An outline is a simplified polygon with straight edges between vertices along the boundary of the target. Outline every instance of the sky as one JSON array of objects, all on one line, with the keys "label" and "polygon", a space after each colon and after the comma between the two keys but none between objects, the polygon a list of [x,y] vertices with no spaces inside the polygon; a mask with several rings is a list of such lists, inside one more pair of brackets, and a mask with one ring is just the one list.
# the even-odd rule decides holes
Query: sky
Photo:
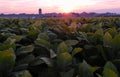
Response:
[{"label": "sky", "polygon": [[0,0],[0,13],[10,14],[14,13],[18,14],[21,13],[36,14],[38,13],[38,9],[41,8],[43,13],[50,13],[54,12],[58,13],[71,12],[79,12],[77,13],[86,12],[93,12],[102,13],[102,12],[104,13],[105,12],[120,13],[120,0]]}]

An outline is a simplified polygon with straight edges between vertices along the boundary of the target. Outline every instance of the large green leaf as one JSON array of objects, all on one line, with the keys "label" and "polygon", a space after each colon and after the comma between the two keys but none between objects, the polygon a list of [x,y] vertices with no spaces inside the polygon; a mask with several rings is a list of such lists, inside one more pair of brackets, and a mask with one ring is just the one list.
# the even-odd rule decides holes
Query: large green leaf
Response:
[{"label": "large green leaf", "polygon": [[41,33],[39,34],[37,39],[43,39],[49,41],[49,39],[48,35],[44,33]]},{"label": "large green leaf", "polygon": [[84,61],[83,60],[83,64],[82,62],[79,66],[79,77],[93,77],[93,69],[92,71],[91,66]]},{"label": "large green leaf", "polygon": [[15,41],[17,40],[9,38],[8,38],[0,45],[0,49],[1,51],[6,50],[10,48],[13,48],[15,51],[16,47]]},{"label": "large green leaf", "polygon": [[103,36],[103,29],[101,29],[103,28],[99,29],[94,33],[97,34]]},{"label": "large green leaf", "polygon": [[39,32],[34,26],[34,29],[29,30],[28,34],[31,36],[35,36],[39,34]]},{"label": "large green leaf", "polygon": [[64,53],[60,53],[57,57],[57,62],[58,66],[62,68],[63,67],[65,67],[72,64],[72,56],[67,52],[62,52]]},{"label": "large green leaf", "polygon": [[65,43],[69,46],[73,46],[77,44],[79,42],[76,40],[66,40]]},{"label": "large green leaf", "polygon": [[111,28],[109,28],[108,32],[114,37],[117,33],[117,31],[115,27]]},{"label": "large green leaf", "polygon": [[110,45],[111,39],[112,41],[112,37],[107,31],[103,37],[103,43],[105,47],[109,47]]},{"label": "large green leaf", "polygon": [[90,36],[90,42],[96,44],[101,43],[103,40],[103,29],[99,29],[93,34],[95,35]]},{"label": "large green leaf", "polygon": [[73,56],[78,53],[81,52],[82,52],[83,49],[81,48],[75,48],[72,52],[72,54]]},{"label": "large green leaf", "polygon": [[6,41],[4,41],[4,45],[5,44],[13,45],[11,44],[15,43],[16,39],[9,38],[8,37]]},{"label": "large green leaf", "polygon": [[117,73],[118,73],[117,69],[112,62],[109,61],[105,64],[104,69],[110,69]]},{"label": "large green leaf", "polygon": [[77,37],[79,41],[84,40],[89,43],[88,37],[86,33],[84,32],[78,32],[79,36],[80,37]]},{"label": "large green leaf", "polygon": [[118,74],[113,71],[114,70],[108,69],[104,69],[103,76],[104,77],[119,77]]},{"label": "large green leaf", "polygon": [[120,43],[120,34],[116,35],[111,41],[111,46],[114,51],[116,51],[120,50],[120,45],[119,47]]},{"label": "large green leaf", "polygon": [[97,45],[96,47],[98,51],[101,55],[105,61],[107,61],[107,57],[102,45]]},{"label": "large green leaf", "polygon": [[7,76],[7,75],[11,70],[12,72],[13,67],[15,63],[15,58],[16,58],[14,53],[12,49],[10,49],[8,50],[0,51],[0,76],[2,73],[3,76]]},{"label": "large green leaf", "polygon": [[16,36],[11,36],[12,39],[16,39],[14,40],[18,42],[23,38],[23,36],[19,35],[14,35]]},{"label": "large green leaf", "polygon": [[35,66],[40,65],[44,63],[48,66],[50,67],[54,66],[53,65],[52,61],[53,63],[52,59],[45,57],[37,57],[37,58],[33,60],[30,64],[30,66]]},{"label": "large green leaf", "polygon": [[57,49],[58,53],[57,51],[58,54],[66,52],[69,52],[69,47],[64,43],[66,42],[63,42],[59,44]]},{"label": "large green leaf", "polygon": [[29,53],[33,51],[34,50],[34,46],[33,45],[30,45],[26,46],[22,46],[22,47],[17,49],[16,54],[17,55],[19,55]]},{"label": "large green leaf", "polygon": [[112,63],[113,62],[107,62],[104,67],[103,73],[103,77],[119,77],[117,69]]},{"label": "large green leaf", "polygon": [[48,49],[52,46],[51,45],[50,42],[43,39],[37,39],[36,41],[35,39],[35,44],[39,45]]}]

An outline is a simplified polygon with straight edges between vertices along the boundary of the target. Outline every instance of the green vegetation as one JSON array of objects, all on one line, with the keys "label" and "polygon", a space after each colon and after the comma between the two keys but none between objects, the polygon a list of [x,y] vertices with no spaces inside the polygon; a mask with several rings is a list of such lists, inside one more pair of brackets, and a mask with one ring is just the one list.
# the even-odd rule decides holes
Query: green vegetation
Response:
[{"label": "green vegetation", "polygon": [[110,17],[108,18],[104,18],[99,18],[61,18],[35,19],[0,19],[0,77],[120,77],[120,18],[114,18]]}]

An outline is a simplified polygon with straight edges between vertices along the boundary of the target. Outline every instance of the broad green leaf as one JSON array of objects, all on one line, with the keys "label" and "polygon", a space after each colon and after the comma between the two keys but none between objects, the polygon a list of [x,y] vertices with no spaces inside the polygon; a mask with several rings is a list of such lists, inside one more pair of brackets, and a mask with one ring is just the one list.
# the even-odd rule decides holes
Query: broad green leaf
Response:
[{"label": "broad green leaf", "polygon": [[41,33],[39,34],[37,39],[43,39],[49,41],[49,39],[48,35],[44,33]]},{"label": "broad green leaf", "polygon": [[74,71],[74,69],[72,69],[66,72],[60,72],[61,77],[73,77]]},{"label": "broad green leaf", "polygon": [[103,42],[105,47],[109,47],[110,45],[111,39],[112,41],[112,37],[107,31],[103,37]]},{"label": "broad green leaf", "polygon": [[67,52],[62,52],[64,53],[60,53],[57,57],[57,62],[58,66],[62,68],[63,67],[65,67],[72,64],[72,56]]},{"label": "broad green leaf", "polygon": [[115,27],[111,28],[109,28],[108,32],[114,37],[117,33],[117,31]]},{"label": "broad green leaf", "polygon": [[115,51],[120,50],[120,45],[119,47],[120,43],[120,34],[116,35],[111,41],[111,46],[114,50]]},{"label": "broad green leaf", "polygon": [[99,51],[101,55],[104,59],[106,61],[107,61],[107,57],[103,48],[102,45],[97,45],[96,47],[98,51]]},{"label": "broad green leaf", "polygon": [[97,34],[95,33],[94,35],[90,37],[90,42],[97,44],[97,42],[102,42],[103,40],[103,35]]},{"label": "broad green leaf", "polygon": [[[79,32],[79,34],[81,38],[78,37],[78,39],[81,41],[81,40],[84,40],[89,43],[88,37],[87,37],[87,34],[85,32]],[[82,39],[81,38],[82,38]]]},{"label": "broad green leaf", "polygon": [[36,30],[31,30],[27,33],[31,36],[34,36],[39,34],[40,33]]},{"label": "broad green leaf", "polygon": [[117,68],[111,63],[113,62],[107,62],[104,67],[103,73],[103,77],[119,77],[118,74]]},{"label": "broad green leaf", "polygon": [[86,24],[88,23],[84,24],[81,26],[80,25],[81,31],[87,32],[90,32],[92,28],[92,25],[90,24]]},{"label": "broad green leaf", "polygon": [[94,34],[94,35],[90,37],[90,42],[97,44],[95,43],[103,41],[103,29],[98,29]]},{"label": "broad green leaf", "polygon": [[84,61],[83,60],[83,64],[82,62],[79,66],[79,77],[93,77],[93,73],[91,69],[91,66]]},{"label": "broad green leaf", "polygon": [[53,66],[52,59],[45,57],[38,57],[30,63],[30,66],[36,66],[44,63],[50,67],[52,67]]},{"label": "broad green leaf", "polygon": [[5,40],[4,43],[5,44],[9,44],[10,45],[14,44],[16,40],[11,38],[7,38],[6,42]]},{"label": "broad green leaf", "polygon": [[16,49],[15,39],[8,38],[6,39],[8,40],[4,41],[5,42],[0,45],[0,49],[1,51],[6,50],[10,48],[13,48],[15,51]]},{"label": "broad green leaf", "polygon": [[22,47],[17,49],[16,54],[17,55],[19,55],[29,53],[33,51],[34,50],[34,46],[33,45],[30,45],[26,46],[22,46]]},{"label": "broad green leaf", "polygon": [[105,64],[104,69],[110,69],[117,73],[118,73],[117,69],[112,62],[109,61]]},{"label": "broad green leaf", "polygon": [[21,40],[23,37],[24,36],[18,35],[14,35],[16,36],[11,36],[12,39],[16,39],[14,40],[17,41],[17,42]]},{"label": "broad green leaf", "polygon": [[14,53],[12,49],[7,50],[1,51],[0,52],[0,72],[4,74],[4,76],[6,71],[6,74],[11,71],[12,71],[13,67],[15,63],[15,58],[16,58]]},{"label": "broad green leaf", "polygon": [[103,36],[103,29],[101,29],[103,28],[99,29],[94,33],[97,34]]},{"label": "broad green leaf", "polygon": [[58,53],[58,54],[66,52],[69,52],[69,47],[64,43],[66,42],[63,42],[59,44],[57,49]]},{"label": "broad green leaf", "polygon": [[103,76],[104,77],[119,77],[118,74],[110,69],[104,69]]},{"label": "broad green leaf", "polygon": [[50,42],[43,39],[37,39],[36,41],[35,39],[35,44],[39,45],[46,48],[50,48],[51,46]]},{"label": "broad green leaf", "polygon": [[72,54],[73,56],[78,53],[82,51],[84,49],[80,48],[75,48],[72,52]]},{"label": "broad green leaf", "polygon": [[73,46],[77,44],[79,42],[76,40],[69,40],[65,41],[66,45],[71,46]]}]

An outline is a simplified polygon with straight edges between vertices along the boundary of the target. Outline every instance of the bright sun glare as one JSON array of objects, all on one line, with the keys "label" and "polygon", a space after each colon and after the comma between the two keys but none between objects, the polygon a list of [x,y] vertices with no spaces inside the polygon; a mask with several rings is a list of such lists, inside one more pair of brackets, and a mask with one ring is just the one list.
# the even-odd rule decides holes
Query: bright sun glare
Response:
[{"label": "bright sun glare", "polygon": [[81,7],[81,9],[85,7],[86,7],[97,4],[98,1],[84,0],[83,1],[81,0],[74,1],[74,0],[69,1],[65,0],[61,0],[61,2],[59,6],[60,6],[59,9],[60,11],[65,13],[74,12],[76,10],[77,10],[78,7]]},{"label": "bright sun glare", "polygon": [[62,12],[67,13],[69,13],[73,11],[74,9],[74,7],[69,6],[65,5],[67,6],[63,6],[60,8]]}]

